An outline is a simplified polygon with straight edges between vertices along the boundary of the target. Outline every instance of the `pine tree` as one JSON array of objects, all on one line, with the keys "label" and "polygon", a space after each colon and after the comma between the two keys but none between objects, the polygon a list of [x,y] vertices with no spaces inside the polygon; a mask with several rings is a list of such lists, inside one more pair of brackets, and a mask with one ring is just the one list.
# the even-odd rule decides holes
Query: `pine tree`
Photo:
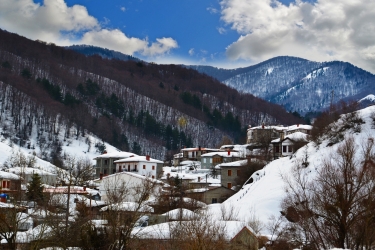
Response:
[{"label": "pine tree", "polygon": [[27,191],[27,196],[28,200],[35,201],[42,201],[43,199],[43,189],[41,181],[41,177],[36,173],[34,173],[32,177],[32,179],[28,186]]}]

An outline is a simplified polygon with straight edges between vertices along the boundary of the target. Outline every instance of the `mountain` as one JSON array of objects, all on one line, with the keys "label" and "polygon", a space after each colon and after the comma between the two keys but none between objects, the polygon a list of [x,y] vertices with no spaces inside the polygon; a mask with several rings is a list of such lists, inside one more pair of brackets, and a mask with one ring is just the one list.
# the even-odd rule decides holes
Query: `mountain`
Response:
[{"label": "mountain", "polygon": [[[332,104],[342,101],[357,101],[363,98],[369,94],[375,94],[375,76],[349,63],[337,61],[319,63],[296,57],[282,56],[276,57],[255,65],[247,67],[234,69],[226,69],[209,66],[193,65],[180,65],[195,70],[206,75],[210,76],[243,93],[250,93],[255,96],[282,106],[287,110],[292,112],[295,111],[303,115],[309,112],[316,112],[321,111],[327,108]],[[129,60],[127,55],[112,51],[109,54],[109,50],[90,46],[73,46],[69,48],[86,55],[91,55],[96,54],[106,58],[116,58],[122,60]]]},{"label": "mountain", "polygon": [[[139,154],[148,154],[157,159],[169,158],[182,147],[200,146],[215,147],[226,137],[238,143],[245,138],[244,130],[248,125],[271,124],[277,123],[288,124],[302,122],[298,118],[288,113],[278,105],[272,104],[248,94],[242,94],[209,76],[175,65],[163,65],[131,60],[106,59],[97,55],[86,56],[72,50],[39,41],[32,41],[21,36],[0,30],[0,124],[3,128],[3,137],[25,148],[33,144],[31,140],[32,131],[37,131],[37,142],[44,148],[55,148],[52,154],[43,154],[41,149],[40,158],[52,161],[56,152],[61,155],[60,145],[71,137],[84,138],[89,134],[95,136],[102,144],[106,142],[121,150],[130,151]],[[62,130],[66,132],[62,139],[58,136]]]},{"label": "mountain", "polygon": [[103,48],[98,47],[89,45],[73,45],[71,46],[66,46],[65,48],[69,49],[88,56],[97,55],[101,56],[102,58],[111,59],[116,59],[120,60],[127,61],[131,60],[132,61],[140,62],[141,60],[137,58],[130,55],[126,55],[120,52]]},{"label": "mountain", "polygon": [[249,93],[266,100],[283,106],[286,110],[299,112],[300,114],[304,114],[323,110],[330,106],[331,102],[334,104],[342,100],[346,101],[353,100],[357,101],[371,93],[375,93],[375,75],[361,69],[349,63],[337,61],[318,63],[299,58],[283,56],[273,58],[253,66],[233,70],[219,69],[207,66],[189,66],[189,67],[216,78],[239,91],[245,93]]}]

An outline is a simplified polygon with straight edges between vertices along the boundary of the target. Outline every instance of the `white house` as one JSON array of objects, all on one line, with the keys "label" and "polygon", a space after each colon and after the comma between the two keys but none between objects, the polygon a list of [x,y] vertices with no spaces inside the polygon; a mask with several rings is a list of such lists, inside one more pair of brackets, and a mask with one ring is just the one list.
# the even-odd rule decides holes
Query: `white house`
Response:
[{"label": "white house", "polygon": [[154,159],[147,155],[148,156],[138,156],[130,157],[114,161],[114,162],[116,166],[116,173],[121,172],[134,172],[140,175],[149,177],[153,179],[161,177],[163,169],[163,161],[158,160]]},{"label": "white house", "polygon": [[116,197],[122,202],[137,202],[142,194],[143,189],[149,187],[154,187],[150,190],[150,196],[155,192],[160,192],[161,187],[165,184],[160,181],[150,179],[150,178],[133,173],[129,172],[121,172],[106,176],[99,179],[93,180],[99,188],[99,192],[102,200],[108,202],[113,202],[111,196]]},{"label": "white house", "polygon": [[272,141],[270,142],[273,146],[273,151],[274,157],[275,159],[279,157],[288,156],[292,155],[299,148],[304,145],[308,143],[308,135],[302,132],[295,132],[293,133],[285,136],[285,138],[279,138]]}]

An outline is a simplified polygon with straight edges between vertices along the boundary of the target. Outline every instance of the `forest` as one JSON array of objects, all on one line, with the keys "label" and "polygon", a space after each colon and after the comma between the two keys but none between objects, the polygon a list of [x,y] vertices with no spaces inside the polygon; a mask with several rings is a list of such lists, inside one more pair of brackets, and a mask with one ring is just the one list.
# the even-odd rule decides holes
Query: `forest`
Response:
[{"label": "forest", "polygon": [[[211,77],[177,65],[158,65],[141,61],[125,61],[104,59],[98,56],[85,56],[71,50],[39,41],[32,41],[20,36],[0,30],[0,80],[2,84],[2,109],[11,108],[16,130],[26,139],[27,133],[20,130],[28,130],[35,123],[33,110],[24,106],[34,106],[42,110],[46,120],[54,120],[58,118],[69,126],[76,126],[78,133],[90,132],[122,150],[131,150],[135,148],[151,155],[164,156],[168,151],[177,152],[180,148],[203,145],[210,147],[216,147],[224,137],[229,137],[235,143],[243,143],[245,139],[245,130],[248,125],[271,124],[285,124],[300,123],[301,119],[285,111],[281,107],[267,102],[248,94],[243,94],[224,85]],[[17,95],[25,96],[21,102],[16,102]],[[22,126],[17,125],[21,122]]]}]

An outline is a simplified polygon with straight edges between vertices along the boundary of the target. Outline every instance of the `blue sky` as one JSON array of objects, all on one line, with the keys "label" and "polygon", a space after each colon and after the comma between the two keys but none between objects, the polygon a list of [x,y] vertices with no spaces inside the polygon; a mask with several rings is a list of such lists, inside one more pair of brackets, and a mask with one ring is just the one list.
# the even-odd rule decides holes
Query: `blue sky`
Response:
[{"label": "blue sky", "polygon": [[145,60],[160,63],[177,63],[211,65],[220,67],[231,68],[251,65],[276,56],[286,55],[295,56],[317,61],[341,60],[350,62],[371,72],[375,73],[375,1],[361,0],[312,0],[306,1],[278,0],[131,0],[127,1],[115,0],[106,1],[100,0],[0,0],[0,28],[31,38],[55,43],[59,45],[89,44],[115,50],[138,57]]}]

